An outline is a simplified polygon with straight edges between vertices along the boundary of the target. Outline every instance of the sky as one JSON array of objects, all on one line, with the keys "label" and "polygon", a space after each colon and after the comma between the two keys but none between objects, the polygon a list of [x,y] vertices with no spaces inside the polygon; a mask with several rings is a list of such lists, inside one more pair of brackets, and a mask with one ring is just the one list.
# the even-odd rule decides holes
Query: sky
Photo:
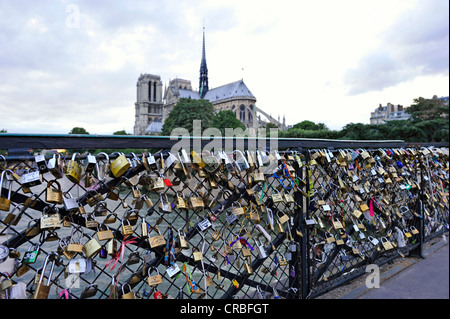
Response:
[{"label": "sky", "polygon": [[411,105],[416,97],[449,96],[449,1],[445,0],[329,0],[315,1],[293,0],[149,0],[145,1],[99,0],[0,0],[0,128],[12,133],[66,134],[74,127],[83,127],[91,134],[108,135],[120,130],[133,133],[135,115],[136,85],[139,75],[145,73],[160,75],[164,85],[176,77],[191,80],[194,90],[198,88],[203,26],[206,34],[206,54],[210,89],[242,79],[256,98],[258,107],[275,118],[285,119],[288,126],[306,120],[325,124],[328,128],[337,130],[350,123],[370,123],[370,112],[380,105],[394,104]]}]

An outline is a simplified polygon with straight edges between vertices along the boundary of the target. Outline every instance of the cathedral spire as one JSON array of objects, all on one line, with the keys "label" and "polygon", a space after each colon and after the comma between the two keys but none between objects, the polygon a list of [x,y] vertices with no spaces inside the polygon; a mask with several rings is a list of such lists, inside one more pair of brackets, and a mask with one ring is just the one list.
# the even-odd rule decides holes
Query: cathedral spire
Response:
[{"label": "cathedral spire", "polygon": [[199,89],[199,93],[201,98],[203,98],[208,90],[208,71],[206,62],[205,47],[205,28],[203,25],[203,37],[202,56],[200,70]]}]

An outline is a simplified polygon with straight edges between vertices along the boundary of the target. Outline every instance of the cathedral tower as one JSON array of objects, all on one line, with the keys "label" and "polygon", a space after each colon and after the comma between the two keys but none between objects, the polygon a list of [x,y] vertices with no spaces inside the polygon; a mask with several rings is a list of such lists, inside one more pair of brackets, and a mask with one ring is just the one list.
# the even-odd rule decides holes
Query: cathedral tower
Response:
[{"label": "cathedral tower", "polygon": [[208,91],[209,90],[208,85],[208,71],[206,62],[205,49],[205,30],[203,26],[203,37],[202,56],[200,70],[199,88],[199,92],[200,98],[204,99],[203,98]]}]

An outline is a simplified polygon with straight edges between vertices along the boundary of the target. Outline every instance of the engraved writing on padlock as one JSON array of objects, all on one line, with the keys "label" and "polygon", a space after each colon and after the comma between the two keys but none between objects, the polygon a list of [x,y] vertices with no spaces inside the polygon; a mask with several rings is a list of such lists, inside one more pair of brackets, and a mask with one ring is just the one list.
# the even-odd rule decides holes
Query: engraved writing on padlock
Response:
[{"label": "engraved writing on padlock", "polygon": [[[148,271],[148,277],[147,281],[149,286],[156,286],[162,283],[162,277],[159,273],[159,270],[155,267],[150,267]],[[150,275],[152,271],[152,270],[156,269],[157,274],[152,276]]]},{"label": "engraved writing on padlock", "polygon": [[[11,193],[12,183],[13,182],[9,181],[9,187],[8,194],[7,198],[1,197],[1,190],[0,193],[0,210],[9,212],[11,203]],[[7,174],[12,175],[12,171],[10,170],[5,170],[1,173],[0,186],[0,191],[3,187],[3,183],[7,180]]]}]

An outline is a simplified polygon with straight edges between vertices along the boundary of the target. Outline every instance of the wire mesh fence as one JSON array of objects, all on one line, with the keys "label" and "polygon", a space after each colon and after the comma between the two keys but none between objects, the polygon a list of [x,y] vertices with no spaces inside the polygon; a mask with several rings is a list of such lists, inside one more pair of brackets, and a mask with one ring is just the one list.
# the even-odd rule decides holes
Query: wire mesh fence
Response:
[{"label": "wire mesh fence", "polygon": [[2,276],[0,294],[3,298],[126,299],[209,299],[312,298],[343,282],[347,275],[363,271],[365,265],[407,254],[418,248],[425,239],[448,230],[448,148],[428,148],[360,149],[277,151],[253,151],[238,149],[231,152],[201,153],[164,149],[151,154],[146,150],[140,154],[119,152],[90,154],[82,151],[64,157],[39,155],[22,158],[3,158],[0,206],[0,264]]}]

